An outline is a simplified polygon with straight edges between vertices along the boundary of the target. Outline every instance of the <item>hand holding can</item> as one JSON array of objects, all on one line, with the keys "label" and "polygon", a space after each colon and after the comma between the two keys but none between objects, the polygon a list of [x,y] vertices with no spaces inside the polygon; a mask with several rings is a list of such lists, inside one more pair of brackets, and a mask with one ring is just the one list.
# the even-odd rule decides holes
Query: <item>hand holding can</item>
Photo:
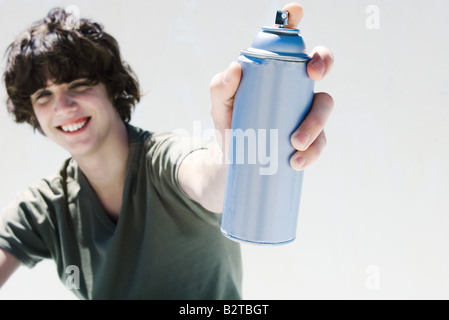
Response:
[{"label": "hand holding can", "polygon": [[289,163],[295,151],[290,140],[294,130],[300,125],[309,112],[312,103],[314,81],[307,75],[307,62],[311,59],[305,52],[304,42],[297,29],[289,29],[282,27],[288,24],[288,12],[278,11],[276,17],[277,27],[264,27],[255,38],[250,49],[242,51],[239,61],[242,69],[242,78],[235,97],[232,122],[228,172],[222,222],[222,233],[233,240],[262,244],[281,244],[291,242],[295,239],[303,175],[303,171],[295,171]]}]

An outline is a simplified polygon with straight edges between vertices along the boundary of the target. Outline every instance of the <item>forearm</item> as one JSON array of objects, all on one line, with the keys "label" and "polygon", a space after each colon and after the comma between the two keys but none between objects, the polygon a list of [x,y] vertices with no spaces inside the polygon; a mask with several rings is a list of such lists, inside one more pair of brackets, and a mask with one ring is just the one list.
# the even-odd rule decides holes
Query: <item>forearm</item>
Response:
[{"label": "forearm", "polygon": [[181,165],[178,175],[178,179],[181,187],[187,195],[199,203],[208,210],[217,213],[222,213],[226,181],[227,166],[222,152],[219,145],[215,144],[208,149],[195,151],[186,158]]},{"label": "forearm", "polygon": [[0,289],[3,285],[14,272],[20,265],[20,261],[7,251],[1,248],[0,249]]}]

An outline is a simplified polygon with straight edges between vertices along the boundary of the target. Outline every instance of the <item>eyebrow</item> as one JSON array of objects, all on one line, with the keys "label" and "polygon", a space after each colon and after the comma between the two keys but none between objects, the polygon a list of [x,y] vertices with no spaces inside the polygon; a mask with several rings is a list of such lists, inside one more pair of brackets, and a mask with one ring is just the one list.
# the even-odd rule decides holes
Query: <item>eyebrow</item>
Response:
[{"label": "eyebrow", "polygon": [[76,79],[69,83],[68,84],[68,85],[81,83],[84,84],[89,84],[92,82],[88,80],[90,79],[84,78],[78,78],[80,79]]},{"label": "eyebrow", "polygon": [[[79,78],[67,83],[67,85],[69,85],[81,83],[85,83],[88,85],[90,84],[89,79],[85,78]],[[51,82],[50,85],[48,85],[45,87],[40,88],[35,91],[35,92],[30,95],[32,96],[40,93],[43,91],[47,90],[51,87],[55,85],[55,83]]]}]

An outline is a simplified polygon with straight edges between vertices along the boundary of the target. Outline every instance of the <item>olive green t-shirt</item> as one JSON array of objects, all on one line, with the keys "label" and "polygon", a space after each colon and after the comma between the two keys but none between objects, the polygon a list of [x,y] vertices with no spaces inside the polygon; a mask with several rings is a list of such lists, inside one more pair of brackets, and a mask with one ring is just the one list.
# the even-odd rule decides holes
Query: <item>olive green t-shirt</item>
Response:
[{"label": "olive green t-shirt", "polygon": [[120,220],[115,222],[109,218],[88,181],[73,159],[68,159],[57,174],[34,185],[18,195],[17,199],[4,210],[0,218],[0,247],[10,252],[29,268],[43,259],[54,259],[61,281],[81,299],[240,299],[242,275],[239,245],[221,235],[219,224],[221,215],[210,212],[188,197],[178,185],[177,174],[180,163],[189,153],[204,146],[193,139],[168,133],[155,134],[127,125],[130,147]]}]

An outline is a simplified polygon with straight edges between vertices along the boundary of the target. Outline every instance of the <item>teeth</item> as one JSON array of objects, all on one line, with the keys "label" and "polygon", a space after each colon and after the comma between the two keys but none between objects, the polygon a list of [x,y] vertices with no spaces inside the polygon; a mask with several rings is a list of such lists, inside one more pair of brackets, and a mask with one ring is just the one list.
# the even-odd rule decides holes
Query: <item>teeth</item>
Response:
[{"label": "teeth", "polygon": [[78,123],[72,124],[61,126],[62,130],[66,132],[73,132],[78,130],[82,128],[87,122],[87,118],[85,121]]}]

